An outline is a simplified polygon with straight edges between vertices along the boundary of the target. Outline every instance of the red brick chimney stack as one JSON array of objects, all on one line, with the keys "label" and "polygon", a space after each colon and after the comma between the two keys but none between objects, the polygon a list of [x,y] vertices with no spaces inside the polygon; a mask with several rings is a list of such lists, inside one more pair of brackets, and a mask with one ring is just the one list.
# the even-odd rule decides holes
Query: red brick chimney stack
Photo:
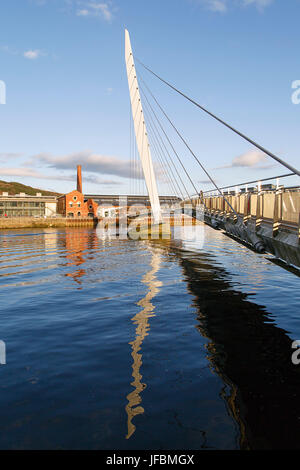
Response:
[{"label": "red brick chimney stack", "polygon": [[82,192],[82,178],[81,165],[77,165],[77,192],[78,190],[81,194]]}]

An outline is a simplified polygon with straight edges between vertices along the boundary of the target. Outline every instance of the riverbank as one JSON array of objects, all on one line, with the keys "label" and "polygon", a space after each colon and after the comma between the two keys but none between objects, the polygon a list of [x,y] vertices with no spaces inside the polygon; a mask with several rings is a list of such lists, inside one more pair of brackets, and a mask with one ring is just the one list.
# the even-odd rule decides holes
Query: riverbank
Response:
[{"label": "riverbank", "polygon": [[52,227],[56,228],[67,227],[93,227],[97,226],[98,219],[88,218],[74,218],[76,219],[59,217],[60,218],[42,218],[22,217],[18,218],[17,217],[13,218],[0,218],[0,229],[7,229],[30,228],[47,228]]},{"label": "riverbank", "polygon": [[[70,227],[96,227],[100,219],[96,218],[66,218],[62,217],[56,218],[44,218],[22,217],[14,217],[10,218],[0,218],[0,229],[40,228],[47,228],[51,227],[55,228]],[[167,220],[170,224],[170,226],[187,225],[185,226],[194,225],[198,225],[200,222],[186,215],[181,215],[176,217],[171,217]],[[106,218],[105,222],[105,226],[119,226],[119,218],[115,219]],[[127,218],[127,223],[129,226],[132,222],[137,224],[143,222],[144,224],[146,219],[139,219],[135,223],[131,218]],[[152,219],[148,217],[148,224],[154,223]]]}]

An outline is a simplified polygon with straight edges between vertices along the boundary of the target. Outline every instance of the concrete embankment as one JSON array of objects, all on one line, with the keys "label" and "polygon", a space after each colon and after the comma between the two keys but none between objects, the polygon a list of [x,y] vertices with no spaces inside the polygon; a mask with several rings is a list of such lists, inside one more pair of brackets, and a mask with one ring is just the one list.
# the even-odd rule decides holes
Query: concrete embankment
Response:
[{"label": "concrete embankment", "polygon": [[68,227],[93,227],[97,225],[99,219],[87,218],[78,218],[74,219],[70,218],[42,218],[22,217],[18,218],[16,217],[14,218],[0,218],[0,229],[10,229],[27,228],[31,228]]},{"label": "concrete embankment", "polygon": [[[116,219],[112,218],[101,219],[95,218],[65,218],[61,217],[57,218],[44,218],[22,217],[13,217],[11,218],[0,218],[0,229],[36,228],[61,227],[96,227],[99,221],[103,221],[105,227],[119,227],[120,221],[118,217]],[[188,216],[181,215],[173,218],[173,216],[166,220],[171,226],[184,225],[188,226],[191,225],[199,224],[199,222]],[[147,218],[141,218],[135,219],[128,217],[127,220],[127,225],[136,225],[148,223],[150,225],[154,223],[151,217]],[[124,223],[123,218],[121,223]]]}]

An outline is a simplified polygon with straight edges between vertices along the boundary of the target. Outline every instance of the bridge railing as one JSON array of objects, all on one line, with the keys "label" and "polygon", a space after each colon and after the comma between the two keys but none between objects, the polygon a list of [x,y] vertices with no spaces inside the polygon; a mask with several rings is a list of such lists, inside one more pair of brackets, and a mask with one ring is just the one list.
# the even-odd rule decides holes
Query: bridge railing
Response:
[{"label": "bridge railing", "polygon": [[[209,196],[202,198],[205,206],[205,211],[213,215],[220,215],[228,217],[234,216],[234,210],[244,221],[252,221],[257,227],[263,224],[268,224],[272,225],[274,230],[278,231],[279,227],[286,228],[291,231],[300,233],[300,188],[284,188],[282,187],[269,190],[265,190],[261,189],[256,192],[248,192],[224,195],[226,199],[222,196]],[[198,198],[192,201],[193,205],[202,203]]]}]

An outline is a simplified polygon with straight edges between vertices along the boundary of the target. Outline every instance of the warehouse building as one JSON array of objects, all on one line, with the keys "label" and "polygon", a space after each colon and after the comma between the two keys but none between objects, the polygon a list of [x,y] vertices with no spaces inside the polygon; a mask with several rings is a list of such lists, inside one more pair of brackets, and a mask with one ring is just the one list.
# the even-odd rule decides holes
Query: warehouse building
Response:
[{"label": "warehouse building", "polygon": [[3,192],[0,196],[0,217],[50,217],[56,215],[57,200],[56,196],[44,196],[40,193],[38,193],[34,196],[23,193],[15,195],[9,195],[7,192]]}]

